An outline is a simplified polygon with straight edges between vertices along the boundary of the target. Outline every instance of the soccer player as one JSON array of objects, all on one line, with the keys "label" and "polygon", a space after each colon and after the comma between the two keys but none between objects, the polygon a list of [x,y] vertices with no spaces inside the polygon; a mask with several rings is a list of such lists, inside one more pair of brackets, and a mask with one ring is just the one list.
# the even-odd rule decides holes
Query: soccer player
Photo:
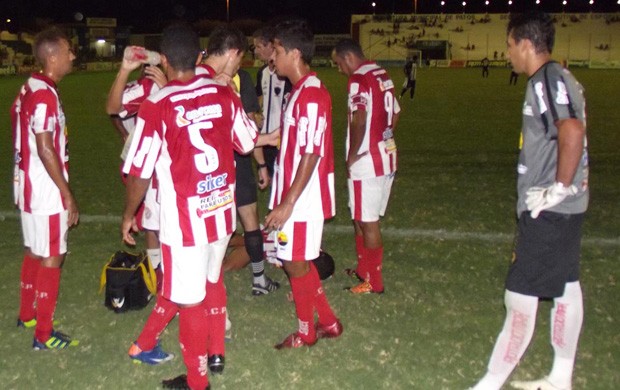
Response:
[{"label": "soccer player", "polygon": [[410,100],[413,100],[415,92],[417,75],[417,56],[414,56],[412,59],[407,61],[403,69],[403,71],[406,77],[404,82],[403,87],[399,96],[399,99],[401,99],[408,89],[410,92]]},{"label": "soccer player", "polygon": [[484,58],[483,58],[481,62],[482,70],[482,77],[484,78],[488,78],[489,74],[489,68],[490,62],[488,58],[486,57]]},{"label": "soccer player", "polygon": [[258,135],[256,127],[244,112],[239,99],[229,87],[218,84],[211,78],[195,74],[195,67],[201,56],[198,35],[186,25],[172,25],[164,30],[161,43],[162,65],[169,82],[160,92],[152,96],[141,105],[134,135],[123,170],[128,174],[126,203],[121,228],[123,239],[129,244],[136,244],[131,234],[133,217],[145,192],[153,172],[157,172],[161,203],[161,219],[160,234],[163,274],[162,296],[178,305],[179,314],[179,339],[188,374],[161,382],[165,388],[179,388],[204,389],[209,387],[206,367],[208,338],[207,307],[205,300],[207,282],[216,283],[220,277],[221,263],[236,220],[234,192],[235,180],[233,149],[245,154],[253,149]]},{"label": "soccer player", "polygon": [[[276,72],[273,60],[273,53],[274,49],[273,42],[275,30],[268,26],[255,31],[253,35],[253,41],[255,48],[254,53],[260,60],[265,62],[265,65],[258,70],[256,80],[256,94],[260,99],[262,107],[262,117],[263,121],[261,133],[270,133],[279,128],[283,109],[285,96],[289,93],[292,87],[291,82],[285,77],[279,76]],[[273,177],[274,163],[279,150],[275,147],[271,146],[264,146],[263,151],[265,159],[265,164],[258,164],[259,175],[266,171],[269,177]]]},{"label": "soccer player", "polygon": [[[244,229],[244,239],[246,248],[251,257],[253,278],[252,287],[252,295],[261,296],[276,291],[280,285],[265,275],[263,252],[263,237],[260,230],[258,213],[256,181],[252,169],[252,163],[249,156],[243,156],[237,153],[235,155],[237,178],[236,197],[238,214]],[[230,80],[222,80],[232,82],[233,77],[238,72],[241,59],[247,48],[247,41],[245,36],[237,29],[221,27],[213,31],[209,38],[209,42],[207,50],[208,56],[203,66],[210,72],[225,78],[229,76]],[[251,81],[242,71],[244,78],[240,80],[239,87],[232,83],[232,88],[238,90],[247,113],[256,111],[258,107],[253,87],[250,91]],[[254,155],[259,167],[264,164],[263,148],[255,148]],[[261,187],[266,188],[269,178],[264,170],[259,176],[262,181]],[[239,55],[237,62],[231,64],[229,52],[232,48]]]},{"label": "soccer player", "polygon": [[384,287],[382,275],[383,245],[380,227],[380,219],[385,213],[397,165],[397,152],[394,137],[394,130],[398,121],[400,109],[395,93],[394,85],[386,71],[374,62],[366,60],[359,44],[351,39],[345,39],[338,43],[332,53],[332,59],[337,64],[340,71],[349,77],[348,88],[348,128],[346,146],[346,163],[348,171],[349,205],[353,221],[358,262],[355,270],[348,269],[347,273],[358,278],[362,283],[349,289],[353,294],[374,293],[384,293]]},{"label": "soccer player", "polygon": [[500,389],[522,357],[534,332],[539,298],[552,298],[555,304],[551,312],[551,342],[554,352],[553,366],[549,375],[540,380],[510,383],[514,388],[548,390],[571,389],[573,368],[583,316],[582,293],[579,280],[579,262],[582,224],[589,201],[585,103],[582,87],[569,71],[551,59],[555,32],[552,18],[543,12],[515,15],[510,19],[507,30],[507,45],[509,58],[515,71],[529,76],[523,108],[522,147],[518,162],[517,201],[518,226],[515,249],[506,282],[504,299],[507,315],[491,356],[487,372],[473,389]]},{"label": "soccer player", "polygon": [[[343,327],[333,312],[326,297],[316,268],[311,261],[319,256],[324,220],[335,216],[334,172],[331,112],[331,98],[326,88],[311,70],[310,65],[314,52],[314,37],[304,21],[287,21],[277,25],[274,42],[274,64],[278,75],[289,78],[293,86],[283,114],[281,126],[281,144],[274,171],[270,204],[271,211],[265,219],[265,225],[268,229],[277,230],[277,258],[282,261],[290,281],[298,319],[298,329],[274,347],[280,349],[315,345],[318,338],[333,338],[341,335]],[[318,312],[318,323],[314,324],[314,310]]]},{"label": "soccer player", "polygon": [[[106,110],[115,128],[124,141],[124,145],[121,154],[121,159],[124,163],[136,124],[136,117],[140,106],[148,97],[161,89],[168,82],[161,69],[154,64],[144,64],[140,61],[135,61],[124,57],[120,68],[109,92],[106,104]],[[143,203],[136,216],[138,225],[145,230],[145,239],[149,260],[154,269],[158,270],[158,280],[162,277],[159,269],[160,259],[159,243],[157,235],[159,228],[159,204],[157,200],[157,180],[153,177]],[[143,66],[140,77],[134,81],[128,82],[129,75],[141,66]]]},{"label": "soccer player", "polygon": [[53,329],[53,319],[58,297],[61,269],[67,250],[67,230],[78,223],[80,212],[68,182],[68,159],[66,119],[56,85],[72,70],[72,63],[75,58],[68,39],[64,33],[55,27],[39,32],[35,39],[34,52],[37,61],[42,67],[41,73],[33,73],[22,87],[11,109],[15,163],[14,190],[15,202],[20,211],[24,243],[24,253],[21,274],[21,295],[19,316],[16,325],[26,328],[34,328],[33,350],[62,349],[79,344],[68,336]]}]

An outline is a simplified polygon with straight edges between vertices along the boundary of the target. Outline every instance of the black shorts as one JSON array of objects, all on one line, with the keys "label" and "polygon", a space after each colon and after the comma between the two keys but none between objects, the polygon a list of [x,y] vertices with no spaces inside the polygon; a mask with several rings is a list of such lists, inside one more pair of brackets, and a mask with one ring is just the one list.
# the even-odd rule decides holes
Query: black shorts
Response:
[{"label": "black shorts", "polygon": [[240,155],[235,152],[234,154],[236,166],[236,206],[239,207],[251,204],[257,202],[257,187],[252,164],[252,159],[250,155]]},{"label": "black shorts", "polygon": [[565,284],[579,280],[579,265],[581,242],[581,230],[585,214],[561,214],[544,211],[534,220],[527,211],[522,214],[519,220],[512,263],[509,270],[506,282],[506,290],[526,295],[544,298],[555,298],[563,295]]}]

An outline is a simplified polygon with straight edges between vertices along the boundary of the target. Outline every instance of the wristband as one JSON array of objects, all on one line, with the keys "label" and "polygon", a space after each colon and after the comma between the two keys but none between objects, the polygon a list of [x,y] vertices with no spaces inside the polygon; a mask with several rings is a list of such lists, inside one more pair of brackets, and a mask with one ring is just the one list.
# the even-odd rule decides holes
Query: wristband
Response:
[{"label": "wristband", "polygon": [[261,163],[263,164],[257,164],[258,169],[266,168],[269,166],[265,163]]}]

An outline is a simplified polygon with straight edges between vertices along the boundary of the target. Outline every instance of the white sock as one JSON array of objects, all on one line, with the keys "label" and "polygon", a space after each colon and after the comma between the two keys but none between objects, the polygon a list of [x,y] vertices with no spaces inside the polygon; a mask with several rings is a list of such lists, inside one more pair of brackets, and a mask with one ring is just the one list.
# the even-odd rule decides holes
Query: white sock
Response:
[{"label": "white sock", "polygon": [[159,248],[155,248],[157,249],[147,249],[147,254],[151,265],[153,269],[157,268],[161,262],[161,252]]},{"label": "white sock", "polygon": [[516,366],[528,346],[534,332],[538,302],[538,297],[534,297],[516,293],[506,290],[505,293],[505,304],[507,313],[503,328],[498,337],[488,365],[487,372],[483,378],[479,381],[473,389],[476,390],[499,390]]},{"label": "white sock", "polygon": [[551,311],[551,341],[554,351],[554,357],[552,369],[548,378],[549,382],[560,388],[571,388],[574,363],[581,327],[583,320],[583,304],[582,293],[579,281],[577,281],[566,284],[563,296],[554,299],[554,307]]}]

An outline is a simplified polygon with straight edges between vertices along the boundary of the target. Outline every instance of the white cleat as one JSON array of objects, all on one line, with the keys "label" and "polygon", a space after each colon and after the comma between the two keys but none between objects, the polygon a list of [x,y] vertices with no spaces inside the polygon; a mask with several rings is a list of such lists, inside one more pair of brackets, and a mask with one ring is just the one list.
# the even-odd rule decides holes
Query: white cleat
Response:
[{"label": "white cleat", "polygon": [[549,382],[547,378],[542,378],[542,379],[531,381],[513,381],[509,384],[514,388],[524,390],[571,390],[571,386],[565,387],[558,387]]}]

